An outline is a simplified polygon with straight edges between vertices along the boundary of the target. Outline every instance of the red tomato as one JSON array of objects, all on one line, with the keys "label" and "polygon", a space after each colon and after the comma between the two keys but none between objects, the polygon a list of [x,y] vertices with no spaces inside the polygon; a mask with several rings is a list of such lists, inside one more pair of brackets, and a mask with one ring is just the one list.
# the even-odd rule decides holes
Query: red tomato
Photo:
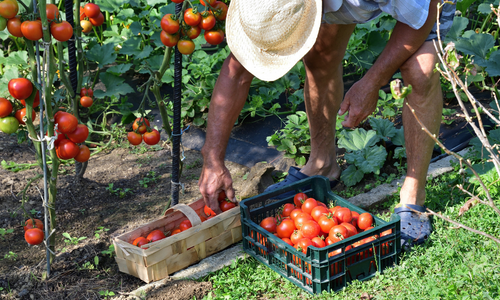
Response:
[{"label": "red tomato", "polygon": [[142,141],[142,135],[138,133],[131,131],[133,132],[128,132],[127,137],[130,144],[135,145],[139,145]]},{"label": "red tomato", "polygon": [[93,102],[93,99],[92,98],[87,96],[84,96],[80,98],[80,103],[82,106],[87,108],[92,106]]},{"label": "red tomato", "polygon": [[81,90],[80,95],[82,97],[86,96],[91,97],[93,97],[93,92],[92,88],[88,87],[87,89],[87,87],[83,87]]},{"label": "red tomato", "polygon": [[105,19],[101,11],[97,17],[89,17],[89,21],[90,21],[92,25],[97,27],[102,25],[103,24]]},{"label": "red tomato", "polygon": [[83,33],[88,33],[92,31],[93,26],[91,22],[87,20],[81,20],[80,23],[81,28]]},{"label": "red tomato", "polygon": [[294,205],[290,203],[287,203],[283,205],[282,209],[281,216],[285,217],[289,217],[291,212],[295,209],[295,205]]},{"label": "red tomato", "polygon": [[132,127],[134,131],[136,131],[141,134],[144,134],[147,130],[147,129],[150,125],[150,123],[147,118],[136,118],[134,122]]},{"label": "red tomato", "polygon": [[293,209],[289,216],[291,219],[295,221],[296,217],[302,213],[304,212],[299,208],[294,208],[296,209]]},{"label": "red tomato", "polygon": [[332,227],[329,232],[329,237],[340,237],[343,239],[349,237],[347,228],[341,225],[336,225]]},{"label": "red tomato", "polygon": [[21,31],[24,37],[30,40],[35,41],[36,41],[42,38],[43,36],[42,24],[40,20],[37,20],[33,21],[24,21],[21,25]]},{"label": "red tomato", "polygon": [[392,233],[392,229],[389,229],[385,231],[380,234],[380,238],[381,237],[388,235]]},{"label": "red tomato", "polygon": [[[330,206],[329,210],[334,216],[336,211],[336,210],[343,207],[339,206]],[[330,205],[332,205],[331,203]]]},{"label": "red tomato", "polygon": [[351,211],[352,219],[351,224],[352,224],[357,227],[357,222],[359,215],[359,213],[355,211]]},{"label": "red tomato", "polygon": [[327,233],[329,233],[331,228],[336,225],[338,225],[337,219],[330,213],[330,214],[322,216],[318,221],[318,225],[320,226],[322,232]]},{"label": "red tomato", "polygon": [[195,46],[194,42],[191,40],[179,40],[177,44],[177,47],[180,53],[187,55],[191,54],[194,52]]},{"label": "red tomato", "polygon": [[153,129],[151,130],[153,131],[144,133],[143,138],[144,142],[149,145],[157,145],[160,140],[160,134],[157,129]]},{"label": "red tomato", "polygon": [[151,242],[153,242],[166,238],[166,237],[163,231],[156,229],[158,230],[153,230],[153,231],[149,233],[146,239]]},{"label": "red tomato", "polygon": [[303,238],[302,232],[299,230],[295,230],[292,234],[290,238],[292,242],[294,245],[298,243],[299,240]]},{"label": "red tomato", "polygon": [[297,208],[301,208],[302,205],[307,198],[308,198],[306,194],[301,192],[299,193],[297,193],[294,197],[294,203]]},{"label": "red tomato", "polygon": [[295,223],[296,228],[299,229],[302,227],[305,222],[309,220],[313,220],[311,216],[308,214],[303,212],[297,216],[294,221]]},{"label": "red tomato", "polygon": [[[211,7],[212,6],[215,4],[216,0],[209,0],[207,1]],[[200,3],[204,6],[206,6],[206,4],[204,0],[200,0]]]},{"label": "red tomato", "polygon": [[0,97],[0,118],[6,117],[12,113],[13,109],[12,103],[8,100]]},{"label": "red tomato", "polygon": [[190,221],[189,220],[185,220],[180,223],[179,227],[181,231],[184,231],[192,227],[192,225]]},{"label": "red tomato", "polygon": [[312,209],[316,207],[317,207],[317,202],[316,200],[312,198],[309,198],[305,200],[301,207],[302,211],[308,214],[311,214]]},{"label": "red tomato", "polygon": [[171,236],[172,236],[181,232],[182,231],[178,228],[177,228],[173,230],[171,234]]},{"label": "red tomato", "polygon": [[[55,141],[54,142],[54,146],[57,147],[58,147],[60,142],[65,139],[67,139],[65,135],[66,134],[63,134],[59,131],[54,132],[55,137],[57,134],[57,137]],[[47,137],[48,135],[48,130],[46,133]]]},{"label": "red tomato", "polygon": [[185,0],[172,0],[172,2],[177,3],[181,3]]},{"label": "red tomato", "polygon": [[184,15],[184,20],[187,25],[192,26],[197,26],[201,21],[201,14],[198,12],[195,13],[192,8],[189,8],[185,10]]},{"label": "red tomato", "polygon": [[302,232],[304,238],[308,238],[311,239],[318,236],[320,233],[321,228],[320,227],[317,222],[316,222],[312,220],[308,220],[310,221],[305,221],[300,229]]},{"label": "red tomato", "polygon": [[[22,109],[16,111],[15,116],[19,123],[25,125],[25,123],[23,119],[26,115],[26,108],[22,108]],[[36,118],[36,114],[34,110],[32,112],[32,120],[33,122]]]},{"label": "red tomato", "polygon": [[176,33],[172,34],[170,34],[162,30],[160,34],[160,38],[162,43],[166,46],[168,47],[172,47],[176,46],[180,36]]},{"label": "red tomato", "polygon": [[220,206],[221,211],[224,212],[233,208],[236,207],[236,204],[231,201],[227,199],[228,200],[221,201]]},{"label": "red tomato", "polygon": [[321,248],[325,247],[326,245],[325,241],[319,237],[315,237],[311,239],[312,244],[314,247]]},{"label": "red tomato", "polygon": [[294,245],[292,241],[288,238],[282,238],[283,241],[289,245],[293,247]]},{"label": "red tomato", "polygon": [[[40,103],[40,97],[39,92],[37,89],[36,93],[32,106],[34,108],[38,107]],[[26,106],[26,104],[25,100],[20,100],[21,104],[24,106]]]},{"label": "red tomato", "polygon": [[368,213],[363,213],[359,215],[358,220],[358,228],[363,231],[372,226],[373,222],[373,217]]},{"label": "red tomato", "polygon": [[33,224],[32,219],[29,219],[25,221],[24,231],[27,231],[28,229],[37,228],[43,231],[44,226],[42,221],[38,219],[34,219],[35,225],[34,227]]},{"label": "red tomato", "polygon": [[90,152],[89,148],[85,145],[80,145],[79,148],[79,153],[74,159],[77,161],[82,163],[88,161],[90,157]]},{"label": "red tomato", "polygon": [[84,13],[85,13],[87,17],[92,18],[98,17],[100,12],[100,10],[99,6],[93,3],[86,3],[84,7]]},{"label": "red tomato", "polygon": [[80,20],[83,20],[87,17],[84,11],[84,7],[80,7]]},{"label": "red tomato", "polygon": [[57,156],[61,159],[67,160],[70,159],[75,158],[80,152],[80,148],[76,144],[66,138],[59,143],[59,145],[56,150]]},{"label": "red tomato", "polygon": [[211,216],[215,216],[217,214],[214,211],[207,206],[205,204],[204,211],[205,215],[209,217]]},{"label": "red tomato", "polygon": [[296,228],[293,221],[290,219],[283,219],[280,224],[277,225],[276,230],[278,237],[283,238],[290,238],[292,234],[296,229]]},{"label": "red tomato", "polygon": [[8,88],[10,95],[16,99],[21,100],[27,99],[33,92],[33,87],[32,83],[28,79],[22,78],[18,78],[16,79],[11,79],[8,84]]},{"label": "red tomato", "polygon": [[[311,215],[316,222],[318,222],[321,217],[329,214],[330,213],[329,210],[325,207],[321,206],[317,205],[319,206],[314,207],[311,212]],[[319,204],[320,202],[318,201],[317,203]]]},{"label": "red tomato", "polygon": [[33,229],[28,229],[25,233],[25,240],[31,245],[37,245],[43,242],[44,238],[44,235],[43,231],[37,228],[31,228]]},{"label": "red tomato", "polygon": [[87,138],[89,134],[89,131],[87,126],[83,124],[78,124],[76,128],[73,132],[67,134],[68,139],[74,142],[75,143],[84,143]]},{"label": "red tomato", "polygon": [[[7,28],[10,34],[16,37],[23,37],[23,35],[21,29],[21,20],[19,16],[16,16],[13,18],[8,19],[7,24]],[[0,3],[4,3],[8,0],[6,0]]]},{"label": "red tomato", "polygon": [[201,33],[202,29],[198,26],[192,26],[194,27],[189,27],[186,32],[186,30],[182,29],[182,33],[191,39],[196,39]]},{"label": "red tomato", "polygon": [[46,4],[46,13],[48,21],[50,22],[54,20],[60,15],[58,7],[54,4]]},{"label": "red tomato", "polygon": [[139,237],[135,239],[132,244],[135,246],[140,247],[145,244],[149,243],[148,239],[147,239],[143,237]]},{"label": "red tomato", "polygon": [[201,29],[206,30],[210,30],[215,27],[216,21],[215,17],[211,14],[207,14],[206,16],[202,16],[202,19],[199,25]]},{"label": "red tomato", "polygon": [[16,2],[12,0],[6,0],[1,2],[0,3],[0,16],[4,17],[6,19],[11,19],[15,17],[19,11],[17,2]]},{"label": "red tomato", "polygon": [[350,210],[347,208],[340,208],[335,211],[334,216],[337,217],[339,223],[345,223],[343,222],[350,223],[352,219],[352,215]]},{"label": "red tomato", "polygon": [[322,201],[317,201],[318,206],[322,206],[328,209],[325,203],[321,202]]},{"label": "red tomato", "polygon": [[214,5],[212,5],[214,9],[215,9],[214,14],[217,19],[222,21],[226,19],[228,7],[224,2],[220,1],[215,1]]},{"label": "red tomato", "polygon": [[227,198],[224,190],[223,190],[219,193],[218,197],[218,201],[220,202],[226,199]]},{"label": "red tomato", "polygon": [[357,234],[358,233],[356,227],[350,223],[348,223],[344,222],[344,223],[339,224],[343,226],[348,230],[348,236],[353,236]]},{"label": "red tomato", "polygon": [[170,34],[174,34],[178,32],[180,28],[179,20],[174,20],[172,17],[174,16],[171,14],[168,14],[164,15],[161,21],[161,28],[166,32]]},{"label": "red tomato", "polygon": [[52,22],[50,26],[50,30],[52,35],[57,41],[64,42],[69,40],[73,35],[73,29],[70,24],[66,21],[61,21],[60,23]]},{"label": "red tomato", "polygon": [[302,253],[307,254],[307,248],[312,245],[313,245],[311,240],[307,238],[303,238],[299,240],[296,245],[296,249],[299,251],[302,251]]},{"label": "red tomato", "polygon": [[212,45],[217,45],[221,43],[224,39],[224,33],[222,30],[218,29],[219,30],[206,30],[204,34],[204,37],[207,42],[208,43]]},{"label": "red tomato", "polygon": [[260,222],[260,226],[269,232],[274,233],[276,233],[277,223],[277,222],[276,218],[272,217],[267,217]]},{"label": "red tomato", "polygon": [[77,118],[73,115],[69,113],[61,111],[59,111],[54,117],[55,122],[58,126],[58,130],[62,133],[66,133],[65,134],[73,132],[77,128],[78,122]]}]

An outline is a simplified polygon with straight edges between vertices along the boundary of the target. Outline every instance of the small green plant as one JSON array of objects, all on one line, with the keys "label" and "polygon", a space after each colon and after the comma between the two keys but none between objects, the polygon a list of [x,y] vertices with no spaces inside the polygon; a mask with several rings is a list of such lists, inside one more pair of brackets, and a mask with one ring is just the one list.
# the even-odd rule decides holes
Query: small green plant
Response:
[{"label": "small green plant", "polygon": [[6,238],[4,237],[6,234],[10,234],[14,232],[14,229],[10,229],[0,228],[0,236],[2,239],[2,240]]},{"label": "small green plant", "polygon": [[17,260],[18,256],[17,254],[11,251],[9,251],[6,255],[5,253],[4,259],[13,260],[13,261]]},{"label": "small green plant", "polygon": [[115,254],[115,250],[114,245],[110,245],[108,248],[108,250],[104,250],[100,252],[104,255],[109,255],[111,257]]},{"label": "small green plant", "polygon": [[17,172],[27,170],[31,168],[32,167],[36,167],[36,164],[26,163],[22,163],[20,164],[13,161],[10,161],[8,162],[4,160],[2,160],[1,163],[0,163],[3,169],[8,170],[12,172]]},{"label": "small green plant", "polygon": [[88,261],[86,262],[82,265],[77,267],[78,270],[93,270],[97,268],[89,261]]},{"label": "small green plant", "polygon": [[384,118],[393,121],[396,115],[400,114],[400,110],[402,109],[403,103],[403,99],[394,99],[391,93],[386,93],[382,90],[379,90],[379,98],[377,107],[374,113],[376,115],[380,115]]},{"label": "small green plant", "polygon": [[32,215],[35,215],[39,212],[35,209],[31,209],[30,212]]},{"label": "small green plant", "polygon": [[102,234],[110,230],[108,229],[110,228],[106,228],[102,226],[98,227],[95,231],[95,235],[94,235],[96,239],[99,239],[100,238],[100,234]]},{"label": "small green plant", "polygon": [[202,162],[198,159],[196,160],[192,163],[190,164],[186,164],[185,168],[188,170],[191,169],[201,166]]},{"label": "small green plant", "polygon": [[112,194],[119,196],[120,198],[124,198],[127,194],[134,194],[131,188],[127,188],[121,189],[123,188],[117,188],[115,189],[113,188],[114,184],[113,183],[109,183],[108,187],[106,187],[106,191],[107,190]]},{"label": "small green plant", "polygon": [[456,114],[456,110],[452,109],[443,108],[442,117],[442,122],[446,124],[446,125],[450,125],[455,121],[453,120],[448,118]]},{"label": "small green plant", "polygon": [[99,294],[103,297],[105,297],[102,299],[111,299],[107,297],[110,297],[115,296],[115,293],[111,291],[105,290],[107,291],[99,291]]},{"label": "small green plant", "polygon": [[155,171],[150,171],[144,178],[139,180],[139,185],[145,188],[147,188],[149,184],[154,183],[161,177],[159,175],[157,176]]},{"label": "small green plant", "polygon": [[69,233],[65,232],[62,234],[65,239],[65,243],[68,244],[76,245],[81,241],[87,239],[87,237],[71,237]]}]

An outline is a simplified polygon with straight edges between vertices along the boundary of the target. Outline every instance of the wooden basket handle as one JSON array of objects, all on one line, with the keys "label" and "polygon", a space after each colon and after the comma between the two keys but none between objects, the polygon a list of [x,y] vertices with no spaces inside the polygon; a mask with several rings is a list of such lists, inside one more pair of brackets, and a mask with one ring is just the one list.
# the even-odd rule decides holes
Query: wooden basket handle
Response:
[{"label": "wooden basket handle", "polygon": [[189,206],[185,204],[180,203],[166,210],[165,215],[164,213],[165,216],[174,211],[179,211],[183,213],[188,219],[191,223],[193,227],[201,224],[202,222],[200,218],[194,210]]}]

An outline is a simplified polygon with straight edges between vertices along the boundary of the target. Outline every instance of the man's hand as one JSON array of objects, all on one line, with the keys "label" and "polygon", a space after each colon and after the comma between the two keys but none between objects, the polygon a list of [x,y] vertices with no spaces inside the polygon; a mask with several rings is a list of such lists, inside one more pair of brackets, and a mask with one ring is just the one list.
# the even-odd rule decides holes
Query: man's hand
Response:
[{"label": "man's hand", "polygon": [[351,128],[357,127],[362,121],[375,111],[379,96],[379,87],[371,82],[372,81],[363,77],[360,81],[356,82],[349,90],[346,94],[344,99],[337,114],[342,115],[348,112],[348,114],[342,124],[343,126]]},{"label": "man's hand", "polygon": [[203,166],[199,181],[198,183],[200,191],[207,206],[211,208],[217,215],[222,212],[219,207],[218,198],[220,192],[225,191],[227,198],[232,201],[236,203],[235,194],[234,190],[232,186],[232,179],[229,171],[223,164],[214,166],[214,165],[207,166],[206,162]]}]

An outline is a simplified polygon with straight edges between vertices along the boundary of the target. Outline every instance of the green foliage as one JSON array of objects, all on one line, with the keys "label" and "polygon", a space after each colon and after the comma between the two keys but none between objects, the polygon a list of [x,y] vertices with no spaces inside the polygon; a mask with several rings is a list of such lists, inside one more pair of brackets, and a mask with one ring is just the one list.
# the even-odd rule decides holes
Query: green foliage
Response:
[{"label": "green foliage", "polygon": [[108,187],[104,188],[107,190],[112,194],[121,197],[119,198],[124,198],[127,194],[131,194],[130,195],[134,194],[133,190],[129,188],[123,188],[125,189],[119,188],[112,188],[114,187],[114,183],[109,183]]},{"label": "green foliage", "polygon": [[8,234],[10,234],[14,232],[14,229],[11,228],[11,229],[0,228],[0,237],[3,241],[5,239],[5,235]]},{"label": "green foliage", "polygon": [[111,258],[115,253],[114,245],[110,245],[107,250],[104,250],[100,252],[104,255],[109,255]]},{"label": "green foliage", "polygon": [[95,234],[94,235],[96,239],[100,239],[100,235],[110,230],[108,229],[110,228],[106,228],[102,226],[100,226],[95,230]]},{"label": "green foliage", "polygon": [[10,251],[4,255],[4,259],[13,260],[11,261],[16,261],[18,258],[18,254],[12,251]]},{"label": "green foliage", "polygon": [[149,187],[147,186],[153,183],[156,183],[159,178],[161,177],[160,175],[156,175],[156,172],[154,171],[150,171],[144,178],[139,180],[139,186],[141,186],[145,188]]},{"label": "green foliage", "polygon": [[80,241],[87,239],[87,237],[71,237],[69,233],[65,232],[62,234],[65,239],[64,242],[67,244],[77,245]]},{"label": "green foliage", "polygon": [[310,138],[309,127],[306,113],[302,111],[299,111],[294,114],[287,116],[288,121],[283,129],[278,130],[275,134],[266,138],[267,141],[270,146],[275,146],[278,151],[285,151],[285,157],[290,158],[294,158],[298,166],[306,164],[306,157],[310,152]]}]

